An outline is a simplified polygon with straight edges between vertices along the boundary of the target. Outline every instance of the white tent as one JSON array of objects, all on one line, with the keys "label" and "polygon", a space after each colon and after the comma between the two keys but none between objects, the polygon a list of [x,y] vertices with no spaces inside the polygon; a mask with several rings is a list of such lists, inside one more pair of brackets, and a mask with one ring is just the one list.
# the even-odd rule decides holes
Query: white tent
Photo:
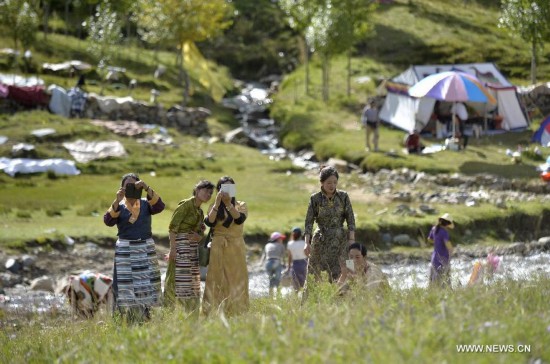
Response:
[{"label": "white tent", "polygon": [[[498,114],[503,117],[502,128],[506,130],[527,127],[528,123],[517,96],[516,89],[501,73],[493,63],[476,63],[474,64],[442,65],[433,65],[411,66],[401,74],[386,83],[387,95],[379,114],[380,119],[406,131],[410,131],[418,127],[422,128],[426,126],[433,111],[434,105],[436,100],[428,97],[417,99],[408,95],[408,88],[429,75],[441,72],[455,70],[466,72],[478,77],[497,100]],[[467,103],[478,111],[480,115],[484,115],[496,107],[492,105]]]}]

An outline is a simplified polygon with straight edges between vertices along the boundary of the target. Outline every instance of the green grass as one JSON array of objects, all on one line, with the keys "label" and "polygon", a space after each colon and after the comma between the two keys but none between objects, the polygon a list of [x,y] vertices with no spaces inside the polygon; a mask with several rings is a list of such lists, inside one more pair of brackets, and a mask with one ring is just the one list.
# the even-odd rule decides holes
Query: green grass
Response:
[{"label": "green grass", "polygon": [[[381,295],[353,290],[347,298],[335,296],[335,288],[325,283],[314,287],[305,305],[301,306],[299,298],[293,295],[275,300],[264,298],[253,299],[248,313],[233,318],[213,317],[196,321],[188,318],[180,311],[156,310],[151,321],[140,326],[118,325],[110,319],[101,316],[89,321],[72,321],[55,311],[48,315],[24,317],[20,316],[3,317],[11,324],[0,331],[0,362],[11,363],[36,362],[125,362],[261,363],[279,363],[302,362],[308,363],[379,362],[514,363],[550,360],[550,351],[546,345],[549,335],[550,315],[547,309],[547,293],[550,289],[550,279],[540,276],[528,281],[506,281],[474,288],[458,288],[452,291],[429,290],[416,288],[403,291],[394,290]],[[511,346],[516,353],[459,353],[456,345],[464,345]],[[517,352],[526,349],[530,352]]]}]

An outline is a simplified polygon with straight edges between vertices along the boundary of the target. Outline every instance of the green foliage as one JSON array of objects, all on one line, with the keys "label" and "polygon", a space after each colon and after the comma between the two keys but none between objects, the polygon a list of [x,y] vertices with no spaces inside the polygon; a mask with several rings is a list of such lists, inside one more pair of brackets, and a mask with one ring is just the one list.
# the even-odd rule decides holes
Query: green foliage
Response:
[{"label": "green foliage", "polygon": [[37,7],[38,2],[19,0],[8,0],[4,1],[0,1],[0,26],[3,30],[13,41],[15,50],[18,48],[18,42],[21,41],[23,47],[28,47],[34,42],[36,31],[38,27],[38,16],[36,11],[32,5]]},{"label": "green foliage", "polygon": [[121,25],[116,13],[112,11],[108,2],[104,2],[98,6],[96,13],[88,19],[88,37],[89,41],[87,50],[98,59],[98,66],[100,69],[109,65],[114,53],[116,44],[119,44],[122,38],[121,29],[120,31]]}]

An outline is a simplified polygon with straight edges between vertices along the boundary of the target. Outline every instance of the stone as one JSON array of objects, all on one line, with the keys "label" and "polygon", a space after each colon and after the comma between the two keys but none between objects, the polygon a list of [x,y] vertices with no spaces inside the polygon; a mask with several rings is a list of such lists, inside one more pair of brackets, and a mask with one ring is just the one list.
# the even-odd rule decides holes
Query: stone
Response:
[{"label": "stone", "polygon": [[10,258],[6,261],[5,266],[6,270],[16,274],[20,272],[23,267],[23,265],[19,259],[17,258]]},{"label": "stone", "polygon": [[329,158],[329,161],[328,159],[327,164],[334,167],[338,172],[342,173],[346,173],[348,170],[348,164],[345,160],[334,158]]},{"label": "stone", "polygon": [[21,261],[23,265],[23,267],[28,268],[35,265],[37,259],[36,256],[32,255],[26,255],[28,254],[21,256]]},{"label": "stone", "polygon": [[47,276],[43,276],[32,280],[32,281],[30,285],[30,289],[34,291],[40,290],[41,291],[45,291],[54,292],[54,280]]},{"label": "stone", "polygon": [[393,243],[400,245],[405,245],[409,244],[410,240],[411,240],[408,234],[400,234],[393,237]]},{"label": "stone", "polygon": [[9,272],[2,272],[4,273],[0,273],[0,287],[3,288],[11,288],[23,282],[23,278],[19,275],[13,274]]}]

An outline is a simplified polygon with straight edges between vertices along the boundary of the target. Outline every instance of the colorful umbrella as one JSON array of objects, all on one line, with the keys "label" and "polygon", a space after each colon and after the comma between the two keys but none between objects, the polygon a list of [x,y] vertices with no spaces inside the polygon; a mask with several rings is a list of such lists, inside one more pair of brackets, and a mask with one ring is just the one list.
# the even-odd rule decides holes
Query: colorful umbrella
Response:
[{"label": "colorful umbrella", "polygon": [[[448,71],[430,75],[419,81],[409,89],[409,95],[415,97],[430,97],[441,101],[454,102],[476,102],[496,104],[496,100],[482,84],[480,80],[474,76],[465,72],[455,71]],[[452,122],[453,130],[453,138],[455,134],[454,112],[456,106],[453,110]]]},{"label": "colorful umbrella", "polygon": [[447,71],[428,76],[418,82],[409,89],[409,95],[416,97],[430,97],[438,100],[452,102],[478,102],[496,104],[496,100],[487,90],[482,84],[481,81],[474,76],[467,73],[456,71]]}]

